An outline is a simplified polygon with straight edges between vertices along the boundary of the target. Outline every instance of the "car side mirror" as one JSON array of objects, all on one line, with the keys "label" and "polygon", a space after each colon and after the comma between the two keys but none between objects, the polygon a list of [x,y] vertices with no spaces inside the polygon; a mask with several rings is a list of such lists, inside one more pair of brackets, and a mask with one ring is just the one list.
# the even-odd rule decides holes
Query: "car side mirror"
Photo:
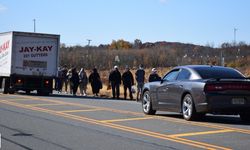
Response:
[{"label": "car side mirror", "polygon": [[165,80],[161,79],[160,82],[161,80],[161,84],[165,82],[167,82],[167,80]]}]

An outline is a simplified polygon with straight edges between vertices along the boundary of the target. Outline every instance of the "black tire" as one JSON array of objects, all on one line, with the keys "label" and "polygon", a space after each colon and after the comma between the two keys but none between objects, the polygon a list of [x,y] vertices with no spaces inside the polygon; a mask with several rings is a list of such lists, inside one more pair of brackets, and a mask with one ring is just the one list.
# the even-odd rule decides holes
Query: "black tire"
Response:
[{"label": "black tire", "polygon": [[30,90],[26,90],[25,92],[28,96],[29,95],[31,91]]},{"label": "black tire", "polygon": [[190,121],[200,119],[200,117],[204,116],[202,115],[198,115],[200,114],[196,113],[196,111],[193,99],[191,95],[190,94],[186,94],[184,98],[183,97],[182,105],[181,109],[182,109],[183,118],[188,121]]},{"label": "black tire", "polygon": [[242,112],[241,114],[240,112],[240,117],[243,122],[245,122],[250,123],[250,112]]},{"label": "black tire", "polygon": [[37,90],[37,95],[42,96],[49,96],[50,92],[41,90]]},{"label": "black tire", "polygon": [[150,115],[154,115],[156,112],[156,110],[153,110],[152,105],[152,101],[150,96],[150,92],[149,91],[145,91],[143,94],[142,99],[142,109],[145,114]]},{"label": "black tire", "polygon": [[9,88],[8,93],[10,94],[14,94],[16,92],[14,91],[16,90]]}]

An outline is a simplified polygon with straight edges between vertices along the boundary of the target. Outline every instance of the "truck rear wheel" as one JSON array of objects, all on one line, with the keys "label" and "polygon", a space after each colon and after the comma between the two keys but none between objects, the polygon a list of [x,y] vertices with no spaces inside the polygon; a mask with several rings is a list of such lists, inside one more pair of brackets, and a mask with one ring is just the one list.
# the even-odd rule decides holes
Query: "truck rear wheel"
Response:
[{"label": "truck rear wheel", "polygon": [[8,93],[10,94],[14,94],[16,92],[14,91],[16,90],[9,88]]},{"label": "truck rear wheel", "polygon": [[37,90],[37,94],[40,96],[47,96],[51,93],[49,91]]},{"label": "truck rear wheel", "polygon": [[26,90],[25,92],[26,94],[30,94],[31,91],[30,90]]}]

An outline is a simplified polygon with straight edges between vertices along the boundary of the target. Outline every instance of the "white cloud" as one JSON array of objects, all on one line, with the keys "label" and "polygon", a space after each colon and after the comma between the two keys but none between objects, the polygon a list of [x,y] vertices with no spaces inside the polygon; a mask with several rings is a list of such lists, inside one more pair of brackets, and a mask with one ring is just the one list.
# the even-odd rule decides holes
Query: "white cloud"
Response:
[{"label": "white cloud", "polygon": [[2,12],[6,10],[7,10],[7,6],[6,8],[4,5],[0,4],[0,12]]}]

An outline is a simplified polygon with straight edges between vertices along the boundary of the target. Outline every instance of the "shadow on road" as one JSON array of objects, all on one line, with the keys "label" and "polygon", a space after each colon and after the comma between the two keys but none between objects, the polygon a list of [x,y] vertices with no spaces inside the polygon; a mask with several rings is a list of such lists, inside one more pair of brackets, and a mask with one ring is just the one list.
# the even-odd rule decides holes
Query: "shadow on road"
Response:
[{"label": "shadow on road", "polygon": [[[70,94],[53,93],[55,94],[51,94],[47,96],[41,96],[44,97],[50,97],[61,98],[59,97],[64,98],[79,99],[86,99],[101,100],[107,100],[122,101],[136,101],[134,100],[126,99],[126,100],[121,98],[119,99],[114,99],[109,97],[105,95],[95,96],[74,96]],[[36,94],[38,93],[30,93],[28,94],[24,92],[19,92],[15,94],[23,95],[27,95],[31,96],[42,97],[39,95]]]}]

